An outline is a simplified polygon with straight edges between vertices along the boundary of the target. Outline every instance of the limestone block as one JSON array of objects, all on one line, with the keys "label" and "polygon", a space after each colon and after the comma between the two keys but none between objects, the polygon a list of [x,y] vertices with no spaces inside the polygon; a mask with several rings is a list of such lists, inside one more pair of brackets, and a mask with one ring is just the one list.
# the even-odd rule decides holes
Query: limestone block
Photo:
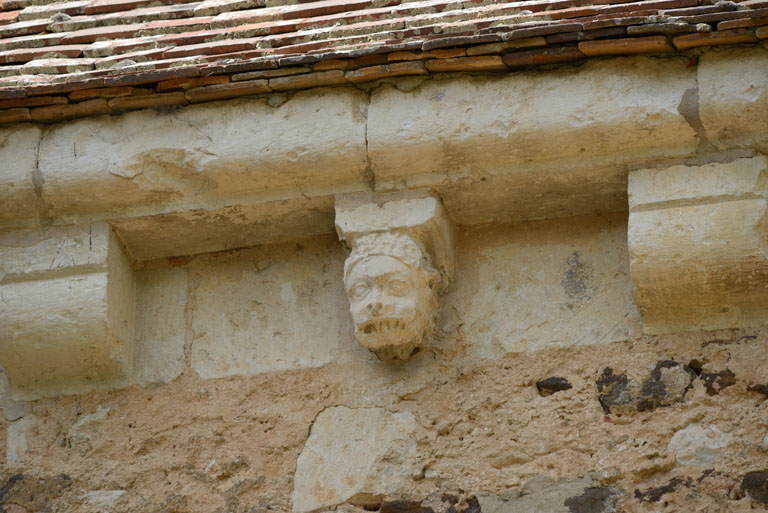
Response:
[{"label": "limestone block", "polygon": [[352,409],[342,406],[326,408],[316,418],[307,441],[297,462],[292,499],[294,513],[302,513],[348,501],[362,505],[374,503],[383,495],[395,493],[410,481],[414,470],[416,443],[413,435],[416,425],[413,415],[409,413],[393,413],[381,408],[364,408]]},{"label": "limestone block", "polygon": [[131,370],[132,359],[134,290],[133,273],[117,238],[106,222],[93,225],[0,233],[0,300],[3,304],[0,314],[0,362],[7,370],[16,398],[36,398],[41,396],[74,393],[124,382]]},{"label": "limestone block", "polygon": [[2,410],[4,418],[9,421],[14,421],[30,413],[30,408],[28,403],[23,401],[13,401],[11,387],[7,376],[7,372],[0,365],[0,410]]},{"label": "limestone block", "polygon": [[280,106],[272,107],[264,100],[246,99],[228,102],[214,102],[186,107],[173,113],[145,110],[110,118],[90,118],[54,127],[45,133],[39,148],[39,170],[45,180],[42,196],[53,207],[52,214],[67,222],[78,214],[116,217],[122,211],[157,213],[215,208],[239,203],[242,199],[261,194],[265,200],[290,198],[313,193],[313,189],[325,189],[356,184],[359,190],[366,164],[365,147],[365,96],[355,89],[332,89],[298,93]]},{"label": "limestone block", "polygon": [[339,277],[342,273],[342,249],[330,237],[314,241],[261,247],[224,255],[216,254],[197,258],[189,264],[190,290],[194,290],[192,318],[191,366],[201,376],[206,378],[276,371],[297,368],[322,366],[333,360],[344,334],[349,331],[343,287]]},{"label": "limestone block", "polygon": [[723,149],[735,147],[750,147],[756,145],[768,150],[768,132],[765,127],[768,116],[768,48],[758,46],[751,48],[736,48],[705,52],[699,60],[697,75],[699,90],[699,110],[702,125],[710,142]]},{"label": "limestone block", "polygon": [[285,200],[271,201],[250,205],[244,204],[227,207],[168,213],[117,220],[112,224],[135,258],[142,260],[201,253],[293,241],[318,235],[333,234],[334,205],[332,195],[309,198],[303,197]]},{"label": "limestone block", "polygon": [[37,221],[40,212],[36,209],[38,205],[38,199],[35,188],[42,186],[42,177],[36,174],[37,168],[37,150],[42,132],[40,128],[32,126],[7,128],[0,130],[0,160],[2,167],[0,174],[0,226],[4,225],[13,219],[25,218]]},{"label": "limestone block", "polygon": [[393,193],[360,193],[336,196],[336,227],[340,237],[352,250],[345,263],[344,282],[350,302],[350,310],[355,326],[355,338],[383,360],[407,360],[419,350],[424,339],[430,335],[440,310],[440,298],[454,276],[454,241],[452,224],[438,197],[430,189]]},{"label": "limestone block", "polygon": [[631,271],[638,304],[642,314],[646,333],[654,334],[699,329],[718,329],[762,325],[768,320],[768,261],[766,257],[766,175],[768,160],[764,156],[698,166],[674,166],[664,169],[633,170],[629,178],[630,215],[628,231]]},{"label": "limestone block", "polygon": [[469,230],[457,239],[457,267],[462,273],[446,296],[440,326],[441,333],[458,333],[469,355],[486,358],[497,358],[511,352],[539,351],[546,348],[602,344],[625,340],[632,335],[639,318],[630,290],[629,265],[626,247],[626,217],[621,215],[499,225]]},{"label": "limestone block", "polygon": [[[695,88],[695,70],[687,69],[679,59],[636,58],[593,61],[575,69],[513,74],[498,78],[482,77],[426,82],[416,91],[402,92],[393,87],[383,86],[373,91],[369,111],[368,137],[371,166],[379,189],[434,185],[449,200],[443,189],[455,184],[475,183],[498,176],[509,177],[503,185],[497,182],[496,195],[506,191],[509,199],[525,199],[542,184],[560,188],[569,182],[572,170],[594,168],[614,173],[606,164],[651,156],[685,155],[694,150],[698,141],[695,132],[678,110],[686,90]],[[596,193],[593,186],[577,191],[587,197]],[[585,173],[578,172],[575,180],[581,180]],[[593,183],[600,182],[599,177],[588,178]]]},{"label": "limestone block", "polygon": [[690,465],[708,467],[720,460],[721,450],[729,445],[734,436],[729,433],[723,433],[714,425],[705,427],[698,423],[693,423],[674,433],[668,445],[668,449],[674,452],[678,463],[682,465]]},{"label": "limestone block", "polygon": [[109,510],[114,509],[121,497],[127,493],[123,490],[95,490],[86,493],[86,500],[91,505]]},{"label": "limestone block", "polygon": [[135,343],[134,352],[135,356],[133,378],[137,383],[170,382],[181,374],[185,367],[185,332],[186,326],[184,314],[187,302],[187,292],[188,286],[186,269],[173,268],[169,269],[145,270],[136,272]]},{"label": "limestone block", "polygon": [[29,449],[29,438],[32,430],[36,429],[37,423],[37,418],[31,414],[11,423],[7,429],[6,452],[6,459],[8,464],[11,465],[23,463],[27,456]]}]

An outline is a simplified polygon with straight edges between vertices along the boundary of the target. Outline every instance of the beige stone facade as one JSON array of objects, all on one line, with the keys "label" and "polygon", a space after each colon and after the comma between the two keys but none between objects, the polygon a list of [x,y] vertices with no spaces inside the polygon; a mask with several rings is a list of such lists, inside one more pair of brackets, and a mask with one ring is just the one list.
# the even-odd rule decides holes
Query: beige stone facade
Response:
[{"label": "beige stone facade", "polygon": [[109,118],[89,118],[51,126],[19,125],[0,130],[0,408],[0,508],[7,512],[306,513],[311,511],[454,513],[746,512],[768,509],[768,381],[766,175],[768,171],[768,49],[756,46],[702,52],[695,67],[680,57],[637,57],[591,61],[579,67],[508,75],[389,81],[367,91],[343,87],[190,106],[172,111],[143,110]]}]

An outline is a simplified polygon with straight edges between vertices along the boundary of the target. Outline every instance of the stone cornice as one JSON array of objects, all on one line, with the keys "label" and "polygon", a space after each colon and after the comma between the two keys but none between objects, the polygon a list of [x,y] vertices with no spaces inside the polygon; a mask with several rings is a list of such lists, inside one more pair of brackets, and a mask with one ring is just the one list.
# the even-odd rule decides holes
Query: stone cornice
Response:
[{"label": "stone cornice", "polygon": [[730,151],[744,157],[766,149],[764,121],[768,108],[765,71],[768,67],[768,53],[760,47],[704,52],[697,66],[687,66],[688,59],[638,57],[589,63],[577,69],[424,82],[419,87],[407,81],[376,88],[368,94],[349,88],[323,88],[286,97],[213,103],[167,112],[147,110],[112,118],[87,119],[43,129],[27,125],[2,129],[2,160],[8,163],[2,177],[0,224],[4,229],[110,221],[125,242],[130,255],[140,260],[233,248],[333,232],[333,195],[344,192],[397,190],[424,186],[436,188],[458,224],[533,219],[625,210],[627,170],[660,160],[699,158],[695,155]]}]

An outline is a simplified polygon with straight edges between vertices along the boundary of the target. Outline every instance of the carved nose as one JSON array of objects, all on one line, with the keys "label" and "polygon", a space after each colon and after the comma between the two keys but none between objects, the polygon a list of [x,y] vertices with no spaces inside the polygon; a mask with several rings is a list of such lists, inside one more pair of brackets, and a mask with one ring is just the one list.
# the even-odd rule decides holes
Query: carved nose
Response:
[{"label": "carved nose", "polygon": [[382,309],[383,305],[380,302],[376,301],[378,302],[373,302],[368,304],[368,309],[369,313],[377,315],[381,314]]}]

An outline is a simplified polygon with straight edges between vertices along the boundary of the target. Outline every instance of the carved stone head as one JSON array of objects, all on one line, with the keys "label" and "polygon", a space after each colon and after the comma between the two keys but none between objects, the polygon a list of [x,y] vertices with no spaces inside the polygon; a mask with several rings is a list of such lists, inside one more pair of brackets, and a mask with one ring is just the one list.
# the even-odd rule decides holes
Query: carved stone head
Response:
[{"label": "carved stone head", "polygon": [[345,287],[349,297],[351,312],[355,327],[355,337],[361,344],[377,354],[380,358],[388,360],[406,360],[417,350],[425,336],[431,333],[438,310],[438,283],[440,276],[430,261],[428,254],[409,235],[393,231],[367,234],[359,238],[345,263]]}]

